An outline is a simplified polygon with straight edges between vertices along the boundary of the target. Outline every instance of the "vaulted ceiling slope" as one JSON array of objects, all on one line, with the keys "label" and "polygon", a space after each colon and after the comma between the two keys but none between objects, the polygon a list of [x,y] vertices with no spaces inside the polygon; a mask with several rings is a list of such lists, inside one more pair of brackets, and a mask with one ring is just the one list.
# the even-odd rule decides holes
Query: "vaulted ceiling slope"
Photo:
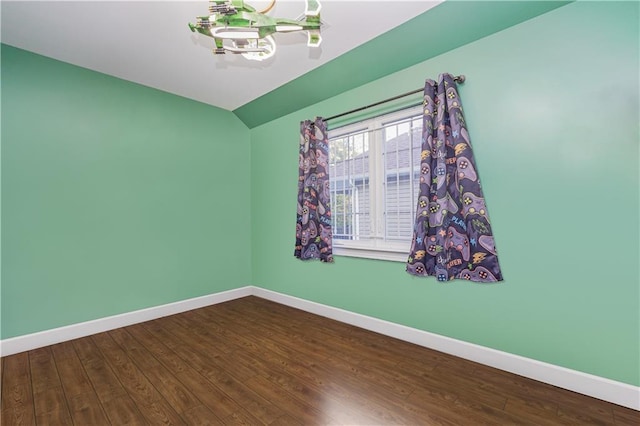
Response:
[{"label": "vaulted ceiling slope", "polygon": [[[187,24],[195,22],[197,16],[208,15],[209,1],[203,0],[57,1],[2,0],[0,4],[1,16],[1,39],[4,44],[119,78],[229,110],[233,110],[257,98],[405,22],[439,4],[443,0],[403,1],[386,2],[378,1],[322,0],[322,45],[318,48],[307,48],[307,33],[301,32],[276,34],[277,50],[276,55],[264,61],[251,61],[234,54],[213,55],[214,39],[202,34],[191,32]],[[277,0],[269,16],[295,19],[304,16],[305,0]],[[246,0],[260,11],[270,5],[270,0]]]},{"label": "vaulted ceiling slope", "polygon": [[572,2],[568,1],[446,1],[403,24],[328,62],[233,111],[250,129],[277,118],[408,67],[530,19]]},{"label": "vaulted ceiling slope", "polygon": [[[250,128],[254,127],[519,23],[569,3],[565,1],[492,1],[423,0],[381,1],[322,0],[323,42],[320,50],[306,47],[306,35],[302,33],[277,34],[277,55],[263,62],[249,61],[237,55],[212,55],[213,38],[190,32],[186,24],[207,13],[208,1],[190,1],[146,0],[126,1],[56,1],[1,0],[0,9],[2,43],[85,68],[232,111]],[[303,14],[305,0],[278,0],[271,16],[295,18]],[[249,0],[259,10],[268,5],[270,0]]]}]

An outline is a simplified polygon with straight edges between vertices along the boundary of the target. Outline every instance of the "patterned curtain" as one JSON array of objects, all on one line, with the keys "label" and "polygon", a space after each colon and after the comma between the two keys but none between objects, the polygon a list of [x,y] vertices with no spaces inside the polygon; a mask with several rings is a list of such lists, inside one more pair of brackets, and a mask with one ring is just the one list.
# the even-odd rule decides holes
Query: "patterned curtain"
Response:
[{"label": "patterned curtain", "polygon": [[480,184],[455,79],[450,74],[440,74],[437,85],[433,80],[426,80],[424,95],[423,133],[421,158],[420,187],[412,245],[407,265],[407,272],[419,276],[436,276],[439,281],[448,281],[456,278],[480,282],[490,282],[503,281],[486,206]]},{"label": "patterned curtain", "polygon": [[307,120],[300,123],[299,170],[297,215],[296,232],[295,257],[303,260],[312,259],[319,259],[324,262],[333,262],[332,249],[332,230],[330,198],[328,133],[325,122],[320,118],[316,117],[314,121]]}]

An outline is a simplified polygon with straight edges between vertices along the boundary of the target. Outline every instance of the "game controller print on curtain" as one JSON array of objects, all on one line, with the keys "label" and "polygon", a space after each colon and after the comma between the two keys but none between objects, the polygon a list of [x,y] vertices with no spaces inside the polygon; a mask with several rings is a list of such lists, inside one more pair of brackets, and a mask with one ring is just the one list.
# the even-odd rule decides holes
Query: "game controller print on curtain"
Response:
[{"label": "game controller print on curtain", "polygon": [[459,96],[456,83],[450,74],[440,74],[437,84],[434,80],[426,80],[424,92],[423,130],[419,192],[413,238],[406,270],[411,274],[419,276],[435,276],[438,281],[448,281],[456,278],[478,282],[495,282],[503,279],[499,264],[488,214],[481,187]]},{"label": "game controller print on curtain", "polygon": [[326,123],[320,118],[316,117],[313,121],[307,120],[300,123],[299,168],[297,210],[296,237],[294,256],[303,260],[318,259],[324,262],[333,262],[332,249],[332,230],[330,200],[330,186],[328,165],[329,151]]}]

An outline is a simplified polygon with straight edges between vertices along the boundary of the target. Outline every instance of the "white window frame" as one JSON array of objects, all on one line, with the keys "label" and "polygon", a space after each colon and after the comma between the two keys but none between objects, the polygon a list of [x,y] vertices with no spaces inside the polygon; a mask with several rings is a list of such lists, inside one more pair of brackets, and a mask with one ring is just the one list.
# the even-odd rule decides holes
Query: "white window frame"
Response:
[{"label": "white window frame", "polygon": [[[329,130],[329,140],[337,138],[358,132],[369,131],[369,198],[371,221],[371,238],[360,240],[332,239],[333,255],[403,262],[407,261],[411,244],[411,236],[405,241],[391,241],[385,240],[385,193],[386,177],[383,152],[384,145],[382,128],[387,125],[406,119],[410,121],[423,114],[422,105],[418,105],[387,114],[381,115]],[[414,172],[413,165],[409,165],[410,190],[412,190],[413,177]],[[411,220],[410,227],[413,228],[414,214],[410,214]],[[417,200],[418,194],[413,194],[413,199]],[[415,203],[410,207],[415,210]]]}]

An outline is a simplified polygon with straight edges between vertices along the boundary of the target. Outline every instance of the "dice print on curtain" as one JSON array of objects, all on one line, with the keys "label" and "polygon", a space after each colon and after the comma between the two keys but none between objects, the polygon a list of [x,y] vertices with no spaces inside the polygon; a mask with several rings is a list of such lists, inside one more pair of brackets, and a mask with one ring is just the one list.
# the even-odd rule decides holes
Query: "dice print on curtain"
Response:
[{"label": "dice print on curtain", "polygon": [[318,259],[324,262],[333,262],[332,249],[332,228],[330,202],[330,186],[328,166],[328,160],[329,150],[326,124],[322,119],[317,117],[313,121],[307,120],[300,123],[299,169],[296,232],[296,239],[294,255],[301,260]]},{"label": "dice print on curtain", "polygon": [[491,227],[472,151],[456,83],[450,74],[440,74],[437,84],[432,80],[426,80],[424,95],[423,133],[421,158],[420,187],[413,238],[406,272],[419,276],[435,276],[440,281],[448,281],[456,278],[480,282],[494,282],[503,280],[499,265]]}]

